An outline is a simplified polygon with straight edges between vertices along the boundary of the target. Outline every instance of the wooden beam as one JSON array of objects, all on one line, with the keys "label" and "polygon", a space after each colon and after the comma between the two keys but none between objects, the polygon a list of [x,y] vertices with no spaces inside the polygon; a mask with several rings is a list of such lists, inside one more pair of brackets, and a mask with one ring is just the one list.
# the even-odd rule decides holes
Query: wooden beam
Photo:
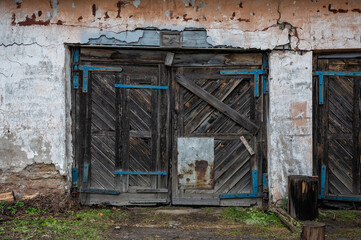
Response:
[{"label": "wooden beam", "polygon": [[178,83],[180,84],[215,108],[230,118],[238,124],[254,134],[258,132],[258,126],[244,116],[243,116],[229,106],[218,99],[200,87],[195,83],[194,82],[189,80],[183,75],[178,74],[176,77]]},{"label": "wooden beam", "polygon": [[0,201],[6,201],[13,202],[15,200],[14,195],[12,191],[8,192],[0,193]]}]

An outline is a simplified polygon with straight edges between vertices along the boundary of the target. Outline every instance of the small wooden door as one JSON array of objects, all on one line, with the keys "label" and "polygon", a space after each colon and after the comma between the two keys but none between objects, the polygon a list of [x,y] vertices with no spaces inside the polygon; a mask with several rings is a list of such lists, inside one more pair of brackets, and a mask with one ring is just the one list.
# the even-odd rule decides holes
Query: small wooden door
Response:
[{"label": "small wooden door", "polygon": [[[260,130],[261,122],[261,110],[263,95],[256,99],[254,93],[255,86],[253,76],[221,76],[219,71],[230,69],[222,67],[179,67],[174,72],[174,91],[175,103],[174,122],[176,130],[174,134],[174,148],[178,152],[173,161],[173,204],[206,205],[249,205],[257,201],[251,198],[222,200],[219,195],[228,194],[252,193],[252,176],[253,170],[261,170],[261,146],[259,140],[261,136]],[[241,139],[242,136],[256,154],[251,154]]]},{"label": "small wooden door", "polygon": [[[341,196],[360,195],[360,153],[361,148],[360,115],[360,95],[361,93],[360,86],[361,77],[357,76],[323,75],[323,86],[319,84],[319,77],[314,77],[314,157],[315,161],[314,164],[316,172],[321,178],[324,174],[326,178],[324,192],[325,196]],[[339,55],[322,55],[316,56],[316,64],[314,68],[318,71],[339,72],[361,72],[361,59],[353,58],[351,53],[347,58],[343,58]],[[323,105],[320,101],[321,93],[323,98]]]},{"label": "small wooden door", "polygon": [[[83,80],[84,72],[80,72],[79,80],[80,87],[73,90],[74,113],[75,117],[74,132],[75,139],[74,144],[79,176],[79,180],[76,186],[81,195],[81,203],[88,204],[108,203],[114,205],[155,204],[168,203],[168,151],[169,145],[167,141],[169,121],[168,112],[168,83],[165,72],[165,67],[156,63],[150,64],[142,64],[140,52],[124,51],[114,52],[118,54],[128,54],[127,58],[123,58],[117,63],[108,64],[104,67],[104,57],[108,52],[95,49],[81,49],[79,65],[84,69],[89,69],[87,73],[88,77]],[[123,69],[117,72],[104,70],[114,68]],[[83,90],[83,84],[87,84],[87,91]],[[153,57],[159,57],[156,52]]]}]

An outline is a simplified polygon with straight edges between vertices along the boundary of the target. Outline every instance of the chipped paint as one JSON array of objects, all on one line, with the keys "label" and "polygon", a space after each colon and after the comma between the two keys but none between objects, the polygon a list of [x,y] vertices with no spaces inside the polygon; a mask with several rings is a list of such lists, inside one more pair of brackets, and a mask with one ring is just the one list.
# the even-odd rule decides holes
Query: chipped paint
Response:
[{"label": "chipped paint", "polygon": [[140,0],[133,0],[132,3],[136,8],[138,8],[141,2]]}]

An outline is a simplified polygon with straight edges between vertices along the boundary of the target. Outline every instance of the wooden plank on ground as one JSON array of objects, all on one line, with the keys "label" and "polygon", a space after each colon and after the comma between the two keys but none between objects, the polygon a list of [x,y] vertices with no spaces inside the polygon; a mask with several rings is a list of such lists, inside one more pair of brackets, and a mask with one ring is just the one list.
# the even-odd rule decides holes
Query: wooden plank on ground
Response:
[{"label": "wooden plank on ground", "polygon": [[12,191],[9,192],[1,193],[0,194],[0,201],[7,201],[12,202],[16,199],[14,199],[14,195]]}]

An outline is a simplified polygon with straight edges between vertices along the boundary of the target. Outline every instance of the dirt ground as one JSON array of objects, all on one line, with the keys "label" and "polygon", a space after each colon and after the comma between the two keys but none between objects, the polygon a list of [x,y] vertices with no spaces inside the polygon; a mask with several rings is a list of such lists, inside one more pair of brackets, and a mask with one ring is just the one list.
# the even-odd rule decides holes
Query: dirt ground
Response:
[{"label": "dirt ground", "polygon": [[[134,207],[130,208],[120,207],[109,207],[101,206],[93,207],[81,206],[70,199],[57,196],[47,196],[24,202],[8,203],[0,202],[0,239],[299,239],[299,233],[293,233],[281,223],[272,211],[264,209],[254,208],[220,207],[171,207],[167,206],[157,207]],[[326,239],[361,239],[361,211],[353,210],[332,210],[320,209],[318,221],[326,223]]]}]

